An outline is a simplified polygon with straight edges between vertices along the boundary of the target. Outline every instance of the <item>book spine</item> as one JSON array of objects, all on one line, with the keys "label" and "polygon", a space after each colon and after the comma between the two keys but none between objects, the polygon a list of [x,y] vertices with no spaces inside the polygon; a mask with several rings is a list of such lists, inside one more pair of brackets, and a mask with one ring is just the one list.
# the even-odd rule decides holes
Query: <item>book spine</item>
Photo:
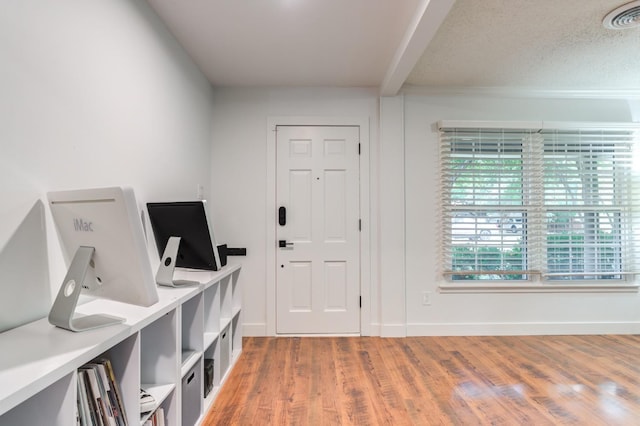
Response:
[{"label": "book spine", "polygon": [[88,398],[91,402],[92,411],[93,415],[92,418],[95,425],[106,426],[104,420],[105,419],[104,408],[101,399],[94,370],[90,368],[81,367],[81,369],[85,376],[88,392]]},{"label": "book spine", "polygon": [[119,386],[117,381],[115,375],[111,362],[109,359],[104,358],[99,360],[100,363],[104,365],[108,379],[116,400],[115,405],[117,408],[119,424],[121,426],[128,426],[128,422]]}]

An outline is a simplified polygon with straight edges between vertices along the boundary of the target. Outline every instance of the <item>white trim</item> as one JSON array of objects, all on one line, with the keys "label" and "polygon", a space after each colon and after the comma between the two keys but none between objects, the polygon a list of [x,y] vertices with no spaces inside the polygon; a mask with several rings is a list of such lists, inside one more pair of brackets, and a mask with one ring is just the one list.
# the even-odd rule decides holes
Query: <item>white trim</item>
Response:
[{"label": "white trim", "polygon": [[321,338],[328,337],[359,337],[362,335],[358,333],[342,333],[344,334],[336,333],[324,333],[320,334],[306,333],[299,334],[295,333],[281,333],[274,336],[277,337],[287,338],[290,337],[323,337]]},{"label": "white trim", "polygon": [[362,306],[360,312],[360,335],[366,336],[371,335],[372,329],[370,324],[371,312],[371,248],[370,177],[370,117],[296,116],[272,116],[267,118],[267,133],[266,166],[267,174],[265,191],[266,219],[266,262],[265,266],[266,288],[266,335],[276,336],[276,212],[277,208],[275,195],[276,185],[276,126],[358,126],[360,130],[361,153],[360,158],[360,214],[362,222],[362,228],[360,234],[360,290],[362,298]]},{"label": "white trim", "polygon": [[441,120],[436,123],[438,130],[451,128],[488,129],[523,129],[530,130],[541,129],[543,125],[543,121],[499,121],[477,120]]},{"label": "white trim", "polygon": [[640,287],[640,285],[613,285],[579,284],[572,285],[560,284],[530,285],[499,284],[485,284],[473,285],[469,284],[453,285],[439,285],[439,292],[444,294],[465,293],[470,294],[477,293],[637,293]]},{"label": "white trim", "polygon": [[578,122],[556,121],[501,121],[479,120],[440,120],[436,124],[438,130],[445,128],[448,129],[459,128],[482,129],[511,129],[534,130],[562,130],[566,129],[570,130],[581,129],[614,130],[636,130],[640,129],[640,123],[630,122]]},{"label": "white trim", "polygon": [[569,335],[614,334],[640,334],[640,322],[534,322],[512,323],[474,323],[439,323],[421,324],[415,323],[407,324],[407,336],[487,336],[510,335]]},{"label": "white trim", "polygon": [[405,324],[381,324],[380,327],[380,337],[389,337],[393,338],[406,337],[407,335],[407,328]]},{"label": "white trim", "polygon": [[492,97],[522,98],[571,99],[620,99],[627,100],[640,98],[640,89],[569,89],[545,89],[521,87],[440,87],[418,86],[404,84],[401,89],[402,93],[413,95],[436,96],[469,96]]},{"label": "white trim", "polygon": [[[376,322],[377,323],[371,323],[369,327],[370,334],[369,332],[368,336],[381,336],[381,332],[382,328],[381,324]],[[362,334],[360,335],[364,336],[366,335]]]},{"label": "white trim", "polygon": [[404,96],[380,98],[379,151],[380,164],[377,176],[378,180],[378,195],[383,202],[378,204],[379,226],[378,240],[379,248],[377,265],[379,286],[379,320],[382,325],[381,336],[398,337],[398,335],[385,329],[390,324],[406,324],[407,317],[406,238],[406,193],[405,119]]},{"label": "white trim", "polygon": [[265,248],[265,268],[266,290],[265,305],[266,317],[266,331],[265,335],[272,336],[276,334],[276,246],[276,236],[274,223],[276,219],[276,215],[275,211],[276,207],[275,191],[276,185],[276,123],[279,121],[272,122],[272,119],[268,119],[266,134],[267,134],[266,161],[265,202],[266,209],[265,216],[265,227],[266,231]]},{"label": "white trim", "polygon": [[595,272],[567,273],[543,273],[539,274],[544,278],[551,277],[561,277],[565,276],[574,277],[600,276],[604,275],[627,276],[634,276],[640,274],[640,272],[636,271],[630,271],[628,272],[618,272],[612,273],[610,272],[606,273],[602,272],[593,273]]},{"label": "white trim", "polygon": [[640,123],[628,122],[582,122],[560,121],[543,121],[542,124],[541,130],[577,130],[575,129],[584,130],[592,129],[599,130],[636,130],[640,129]]},{"label": "white trim", "polygon": [[267,336],[267,330],[266,323],[243,323],[242,326],[243,333],[243,337],[256,336]]}]

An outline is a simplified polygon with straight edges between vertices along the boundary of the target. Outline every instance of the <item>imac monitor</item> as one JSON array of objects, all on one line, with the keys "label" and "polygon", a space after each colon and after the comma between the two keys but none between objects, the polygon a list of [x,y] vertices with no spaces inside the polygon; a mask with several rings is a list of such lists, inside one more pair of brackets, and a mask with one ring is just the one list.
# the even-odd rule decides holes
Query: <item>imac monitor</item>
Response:
[{"label": "imac monitor", "polygon": [[150,306],[159,300],[146,247],[143,229],[134,193],[131,188],[112,187],[105,188],[52,192],[48,194],[49,205],[62,244],[63,252],[69,269],[49,315],[49,319],[54,325],[74,331],[81,331],[120,322],[122,319],[101,315],[79,316],[74,314],[80,292],[93,296],[143,306]]},{"label": "imac monitor", "polygon": [[156,277],[158,284],[172,286],[183,284],[193,284],[193,282],[181,282],[173,280],[173,268],[177,267],[191,269],[216,271],[222,266],[219,254],[207,216],[205,201],[185,201],[183,202],[168,202],[148,203],[147,208],[157,247],[161,260],[160,268]]}]

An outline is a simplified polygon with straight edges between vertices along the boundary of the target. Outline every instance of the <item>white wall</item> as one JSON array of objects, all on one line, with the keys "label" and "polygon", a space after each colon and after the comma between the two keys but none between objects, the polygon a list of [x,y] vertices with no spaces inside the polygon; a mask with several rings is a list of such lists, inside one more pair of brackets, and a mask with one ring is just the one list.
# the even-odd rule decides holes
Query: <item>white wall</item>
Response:
[{"label": "white wall", "polygon": [[[210,85],[144,1],[132,0],[87,1],[77,0],[40,1],[34,0],[9,0],[0,2],[0,171],[0,252],[36,200],[44,199],[46,191],[97,186],[128,185],[134,188],[140,204],[147,201],[195,198],[197,184],[203,184],[208,196],[210,177],[210,140],[212,95]],[[52,293],[56,291],[66,271],[50,221],[48,228]],[[25,267],[29,267],[29,254],[25,252]],[[16,285],[0,281],[0,286]]]},{"label": "white wall", "polygon": [[[578,333],[640,332],[640,299],[637,293],[609,293],[461,294],[441,294],[437,288],[443,281],[438,274],[437,218],[439,201],[437,197],[438,177],[438,138],[431,126],[439,120],[542,120],[565,121],[632,121],[632,113],[628,103],[622,100],[550,99],[528,99],[463,96],[434,96],[406,95],[404,115],[405,130],[406,240],[406,309],[407,331],[408,335]],[[422,291],[431,291],[431,306],[422,305]]]},{"label": "white wall", "polygon": [[[267,244],[275,245],[275,241],[266,241],[267,227],[276,225],[265,218],[268,197],[275,199],[275,188],[267,188],[267,122],[270,117],[297,116],[322,117],[370,117],[370,128],[372,175],[375,175],[377,130],[378,100],[376,90],[362,89],[332,89],[310,88],[306,89],[214,89],[211,203],[216,229],[216,239],[233,247],[246,247],[248,255],[243,259],[244,313],[245,335],[268,335],[267,319],[268,315],[267,300],[276,296],[267,294],[267,269],[275,266],[267,264]],[[371,295],[373,311],[377,311],[378,294],[374,288]],[[373,206],[371,217],[372,222],[378,220]],[[372,188],[378,184],[371,182]]]}]

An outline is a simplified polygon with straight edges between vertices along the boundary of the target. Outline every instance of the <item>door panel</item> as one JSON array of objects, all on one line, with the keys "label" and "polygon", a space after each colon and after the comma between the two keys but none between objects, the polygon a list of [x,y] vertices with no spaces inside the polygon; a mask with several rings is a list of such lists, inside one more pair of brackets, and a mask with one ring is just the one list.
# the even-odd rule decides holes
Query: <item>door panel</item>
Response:
[{"label": "door panel", "polygon": [[347,299],[348,295],[347,280],[347,266],[345,261],[328,261],[324,263],[325,267],[325,300],[325,311],[332,311],[336,312],[341,311],[346,311],[348,306]]},{"label": "door panel", "polygon": [[289,206],[287,207],[288,215],[288,226],[292,227],[292,232],[288,235],[290,239],[297,242],[310,242],[312,237],[312,175],[311,170],[291,170],[289,173]]},{"label": "door panel", "polygon": [[346,224],[348,212],[347,210],[346,189],[346,174],[344,170],[330,170],[325,172],[324,184],[324,205],[332,206],[331,209],[326,210],[324,231],[325,242],[346,242]]},{"label": "door panel", "polygon": [[283,226],[276,224],[276,239],[286,241],[286,246],[277,248],[276,301],[277,322],[276,329],[278,333],[358,333],[360,329],[359,297],[360,293],[359,236],[359,159],[358,150],[359,128],[339,126],[277,126],[277,205],[287,208],[287,223]]},{"label": "door panel", "polygon": [[311,262],[290,262],[291,278],[297,285],[290,287],[291,294],[290,309],[296,312],[310,312],[312,307],[312,275]]}]

